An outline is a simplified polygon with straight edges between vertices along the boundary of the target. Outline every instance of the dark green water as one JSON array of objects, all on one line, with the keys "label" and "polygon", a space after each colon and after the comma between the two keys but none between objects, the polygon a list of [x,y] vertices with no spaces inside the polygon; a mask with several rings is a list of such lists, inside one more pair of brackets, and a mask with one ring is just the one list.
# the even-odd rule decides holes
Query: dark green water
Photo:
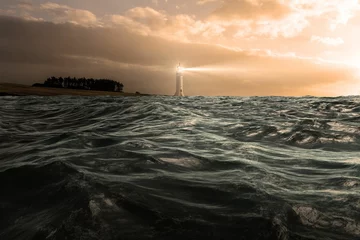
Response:
[{"label": "dark green water", "polygon": [[360,239],[360,97],[328,98],[288,98],[272,97],[266,98],[144,97],[124,98],[102,97],[0,97],[0,239],[280,239],[284,240],[301,239]]}]

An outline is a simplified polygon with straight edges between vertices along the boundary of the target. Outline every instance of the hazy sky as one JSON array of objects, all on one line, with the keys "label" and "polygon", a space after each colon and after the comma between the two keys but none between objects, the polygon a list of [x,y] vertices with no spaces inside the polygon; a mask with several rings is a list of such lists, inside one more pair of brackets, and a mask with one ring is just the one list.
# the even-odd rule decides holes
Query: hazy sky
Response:
[{"label": "hazy sky", "polygon": [[186,95],[323,95],[333,96],[337,95],[360,94],[360,0],[101,0],[55,0],[51,1],[37,0],[0,0],[0,82],[32,83],[41,82],[49,76],[69,76],[103,78],[110,78],[124,83],[126,91],[132,92],[137,91],[149,93],[173,94],[175,90],[175,66],[179,61],[186,67],[198,70],[185,72],[184,82]]}]

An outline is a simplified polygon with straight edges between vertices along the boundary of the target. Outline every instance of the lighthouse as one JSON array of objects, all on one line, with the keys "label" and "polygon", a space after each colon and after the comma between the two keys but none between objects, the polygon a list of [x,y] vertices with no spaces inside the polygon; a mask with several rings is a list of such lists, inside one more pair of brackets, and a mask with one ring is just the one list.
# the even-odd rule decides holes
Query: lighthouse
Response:
[{"label": "lighthouse", "polygon": [[183,85],[183,69],[180,65],[180,62],[177,68],[176,75],[176,89],[175,96],[184,96]]}]

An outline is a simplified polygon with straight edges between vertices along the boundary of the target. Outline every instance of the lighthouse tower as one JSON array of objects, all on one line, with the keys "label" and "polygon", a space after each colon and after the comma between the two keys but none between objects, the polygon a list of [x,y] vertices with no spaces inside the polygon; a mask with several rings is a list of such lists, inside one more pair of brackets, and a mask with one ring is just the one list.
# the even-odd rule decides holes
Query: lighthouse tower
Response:
[{"label": "lighthouse tower", "polygon": [[175,96],[184,96],[183,83],[183,70],[179,62],[178,68],[177,66],[176,77],[176,89]]}]

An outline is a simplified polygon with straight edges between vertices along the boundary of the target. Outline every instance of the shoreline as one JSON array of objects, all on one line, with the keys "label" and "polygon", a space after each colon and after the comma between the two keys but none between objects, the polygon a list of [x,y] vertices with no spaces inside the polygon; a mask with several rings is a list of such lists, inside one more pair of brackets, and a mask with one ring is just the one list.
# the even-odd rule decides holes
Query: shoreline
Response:
[{"label": "shoreline", "polygon": [[149,94],[124,93],[119,92],[101,91],[86,90],[78,89],[51,88],[43,87],[34,87],[26,85],[9,83],[0,83],[0,96],[67,96],[65,95],[72,96],[153,96]]}]

